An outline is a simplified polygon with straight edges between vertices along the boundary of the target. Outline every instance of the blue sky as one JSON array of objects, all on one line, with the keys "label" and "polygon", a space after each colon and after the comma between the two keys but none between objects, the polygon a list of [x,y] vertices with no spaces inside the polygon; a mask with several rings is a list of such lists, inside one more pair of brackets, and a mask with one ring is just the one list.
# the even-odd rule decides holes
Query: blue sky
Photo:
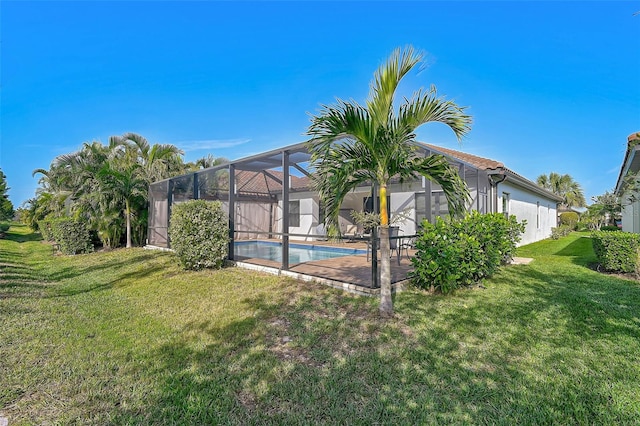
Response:
[{"label": "blue sky", "polygon": [[187,162],[209,154],[234,159],[305,140],[310,115],[337,97],[364,102],[373,73],[395,47],[411,44],[427,52],[428,68],[405,79],[400,93],[407,95],[421,87],[436,85],[440,93],[467,107],[474,120],[473,129],[461,145],[444,125],[428,124],[418,130],[419,140],[502,161],[506,166],[530,179],[552,171],[571,174],[583,187],[588,198],[614,187],[630,133],[640,131],[640,17],[640,1],[568,2],[475,1],[471,2],[214,2],[122,1],[18,2],[0,1],[1,35],[1,90],[0,167],[8,177],[10,198],[16,207],[34,195],[38,180],[30,175],[35,168],[48,168],[55,156],[77,150],[85,142],[96,140],[107,143],[109,136],[135,131],[154,143],[173,143],[184,150]]}]

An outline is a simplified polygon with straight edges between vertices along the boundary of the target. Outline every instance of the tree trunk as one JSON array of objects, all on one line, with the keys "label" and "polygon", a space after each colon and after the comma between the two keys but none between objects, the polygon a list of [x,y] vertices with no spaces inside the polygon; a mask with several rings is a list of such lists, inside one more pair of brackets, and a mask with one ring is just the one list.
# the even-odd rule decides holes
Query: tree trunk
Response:
[{"label": "tree trunk", "polygon": [[380,311],[383,316],[393,316],[393,302],[391,292],[391,263],[390,254],[389,231],[388,225],[386,226],[381,226],[379,231],[380,249],[381,264],[380,289]]},{"label": "tree trunk", "polygon": [[381,185],[379,190],[380,202],[380,212],[381,224],[379,233],[381,264],[380,291],[380,313],[384,316],[393,316],[393,302],[391,292],[391,268],[390,253],[389,230],[389,219],[387,213],[387,190],[386,185]]},{"label": "tree trunk", "polygon": [[131,216],[130,205],[128,200],[125,200],[125,205],[126,227],[126,248],[130,248],[132,247],[131,238]]}]

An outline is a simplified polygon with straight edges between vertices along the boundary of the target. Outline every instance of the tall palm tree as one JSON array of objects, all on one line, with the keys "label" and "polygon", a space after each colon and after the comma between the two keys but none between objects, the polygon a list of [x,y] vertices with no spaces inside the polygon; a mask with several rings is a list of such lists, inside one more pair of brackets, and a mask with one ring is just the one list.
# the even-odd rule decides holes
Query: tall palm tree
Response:
[{"label": "tall palm tree", "polygon": [[563,202],[561,203],[565,208],[578,207],[586,207],[586,202],[583,191],[579,183],[577,182],[568,174],[561,175],[555,172],[551,172],[549,175],[543,174],[537,177],[537,184],[543,188],[546,189],[563,198]]},{"label": "tall palm tree", "polygon": [[440,122],[450,127],[459,140],[470,130],[471,117],[464,113],[464,109],[453,102],[437,96],[435,86],[427,91],[421,89],[414,93],[411,99],[405,99],[397,110],[392,106],[396,90],[402,78],[423,60],[424,55],[409,46],[402,50],[397,48],[387,61],[375,72],[366,106],[340,100],[333,106],[324,106],[319,115],[312,117],[308,133],[312,138],[310,143],[311,165],[314,170],[314,182],[327,211],[327,226],[336,229],[341,202],[347,194],[357,186],[367,183],[373,183],[378,187],[380,204],[381,297],[380,310],[383,315],[390,315],[394,312],[391,291],[389,221],[386,204],[388,187],[391,178],[416,179],[421,175],[442,186],[452,215],[461,214],[470,196],[466,185],[457,172],[442,155],[420,156],[415,149],[415,128],[429,122]]},{"label": "tall palm tree", "polygon": [[148,183],[144,174],[142,166],[135,160],[135,151],[131,148],[127,148],[122,155],[116,155],[103,165],[97,175],[101,183],[101,188],[109,194],[112,201],[118,205],[122,206],[126,224],[126,248],[132,248],[131,227],[132,215],[134,214],[133,207],[138,202],[142,200],[146,200]]}]

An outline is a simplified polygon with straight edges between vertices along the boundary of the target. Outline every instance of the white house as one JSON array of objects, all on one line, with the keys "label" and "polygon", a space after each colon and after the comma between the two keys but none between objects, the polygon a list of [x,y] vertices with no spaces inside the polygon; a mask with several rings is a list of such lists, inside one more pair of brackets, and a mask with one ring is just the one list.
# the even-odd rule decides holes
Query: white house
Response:
[{"label": "white house", "polygon": [[[150,188],[149,245],[169,247],[167,231],[171,205],[188,199],[222,200],[230,214],[231,235],[236,239],[281,238],[285,240],[315,240],[322,234],[323,216],[319,198],[310,186],[308,166],[309,156],[305,142],[231,162],[227,164],[152,184]],[[500,162],[445,148],[424,144],[417,144],[416,149],[424,155],[444,154],[458,170],[470,190],[471,200],[468,209],[483,213],[498,212],[514,216],[519,220],[526,220],[526,229],[520,244],[527,244],[549,237],[557,219],[557,205],[561,198],[541,188],[534,183],[509,169]],[[398,219],[397,224],[402,235],[415,235],[419,223],[425,219],[431,221],[448,214],[446,199],[440,187],[422,178],[413,182],[392,182],[388,190],[391,220]],[[374,200],[371,186],[362,186],[353,191],[345,198],[340,211],[340,231],[346,235],[364,232],[352,221],[351,212],[373,210]]]},{"label": "white house", "polygon": [[636,132],[628,136],[627,141],[627,148],[616,185],[614,193],[622,199],[622,230],[627,232],[640,233],[640,195],[638,192],[638,184],[640,168],[640,132]]}]

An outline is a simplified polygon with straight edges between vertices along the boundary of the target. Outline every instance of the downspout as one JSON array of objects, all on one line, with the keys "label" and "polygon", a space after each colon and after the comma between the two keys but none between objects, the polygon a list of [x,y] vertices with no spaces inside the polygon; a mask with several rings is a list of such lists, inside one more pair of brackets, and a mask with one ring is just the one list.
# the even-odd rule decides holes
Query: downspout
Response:
[{"label": "downspout", "polygon": [[488,173],[490,181],[490,186],[492,190],[492,213],[496,213],[498,204],[498,185],[506,180],[507,176],[503,168],[496,170]]}]

